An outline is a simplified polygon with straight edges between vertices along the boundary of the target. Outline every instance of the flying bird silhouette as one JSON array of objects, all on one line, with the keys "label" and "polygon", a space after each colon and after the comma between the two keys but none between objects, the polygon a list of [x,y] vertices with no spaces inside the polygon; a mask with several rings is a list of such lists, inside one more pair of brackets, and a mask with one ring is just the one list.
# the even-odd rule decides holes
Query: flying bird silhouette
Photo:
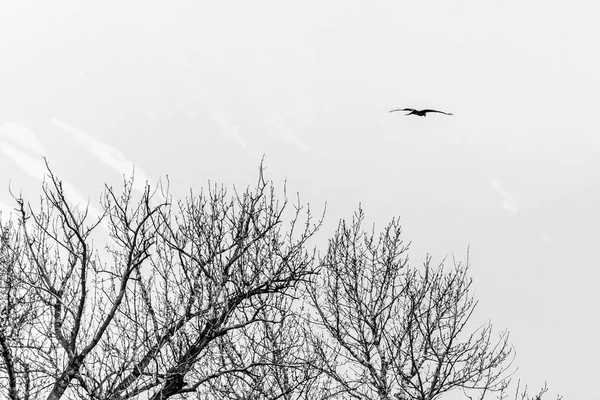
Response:
[{"label": "flying bird silhouette", "polygon": [[405,111],[409,111],[409,113],[404,115],[415,115],[425,117],[428,112],[439,113],[447,115],[454,115],[451,113],[449,113],[441,111],[430,109],[428,109],[418,110],[410,108],[406,108],[402,109],[398,108],[388,111],[390,112]]}]

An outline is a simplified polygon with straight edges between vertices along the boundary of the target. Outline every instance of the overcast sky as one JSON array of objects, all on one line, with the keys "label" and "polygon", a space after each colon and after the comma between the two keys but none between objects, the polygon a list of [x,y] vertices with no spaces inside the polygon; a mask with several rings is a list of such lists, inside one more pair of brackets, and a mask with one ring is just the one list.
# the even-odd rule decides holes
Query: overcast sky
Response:
[{"label": "overcast sky", "polygon": [[[339,218],[349,218],[361,202],[369,220],[381,226],[395,216],[401,216],[413,263],[421,263],[429,251],[437,262],[448,255],[464,261],[468,245],[479,308],[477,318],[511,331],[521,378],[532,387],[547,385],[566,399],[598,400],[600,313],[600,266],[597,255],[600,244],[600,53],[598,49],[600,6],[590,1],[441,1],[205,1],[118,1],[90,2],[58,0],[3,2],[0,10],[0,208],[14,207],[7,186],[35,200],[44,170],[42,156],[46,156],[76,202],[96,201],[105,181],[116,185],[134,166],[140,185],[168,174],[175,191],[183,195],[189,187],[200,189],[208,180],[245,186],[254,183],[260,159],[264,154],[267,173],[280,187],[287,178],[288,187],[319,211],[328,201],[324,237],[330,235]],[[455,114],[419,117],[387,112],[394,107],[434,108]]]}]

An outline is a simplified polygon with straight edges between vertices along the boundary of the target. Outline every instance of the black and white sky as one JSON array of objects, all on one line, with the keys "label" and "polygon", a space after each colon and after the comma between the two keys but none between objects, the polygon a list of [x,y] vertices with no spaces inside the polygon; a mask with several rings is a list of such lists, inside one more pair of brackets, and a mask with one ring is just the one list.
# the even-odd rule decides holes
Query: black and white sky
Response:
[{"label": "black and white sky", "polygon": [[[369,220],[380,225],[400,215],[413,262],[421,263],[429,251],[438,262],[446,256],[464,260],[469,246],[481,322],[490,318],[498,329],[510,329],[517,354],[518,376],[535,388],[545,383],[568,399],[599,399],[593,384],[599,375],[597,339],[600,332],[600,265],[597,251],[600,241],[600,53],[598,49],[600,6],[590,1],[516,0],[346,1],[102,1],[59,0],[4,2],[0,5],[0,207],[7,211],[14,206],[7,187],[35,200],[44,171],[42,156],[46,156],[76,202],[96,202],[105,182],[116,185],[135,168],[140,186],[168,174],[176,194],[185,195],[189,187],[204,187],[208,180],[245,186],[253,183],[263,154],[268,177],[296,192],[318,211],[328,202],[323,239],[331,233],[339,218],[349,218],[361,202]],[[387,112],[394,107],[434,108],[455,114],[419,117]]]}]

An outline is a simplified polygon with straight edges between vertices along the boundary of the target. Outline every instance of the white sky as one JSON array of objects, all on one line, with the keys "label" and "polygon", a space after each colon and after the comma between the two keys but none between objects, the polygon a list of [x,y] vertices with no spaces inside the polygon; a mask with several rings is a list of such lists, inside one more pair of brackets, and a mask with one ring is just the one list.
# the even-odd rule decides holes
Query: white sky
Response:
[{"label": "white sky", "polygon": [[[599,374],[597,341],[600,329],[600,272],[596,250],[600,237],[600,123],[597,117],[600,101],[599,5],[590,1],[356,1],[148,2],[144,1],[84,3],[66,0],[50,2],[2,2],[0,15],[0,206],[12,206],[7,184],[28,196],[37,193],[41,155],[45,155],[81,201],[96,201],[105,182],[115,185],[135,166],[140,185],[168,173],[174,190],[182,194],[211,180],[245,186],[254,183],[259,160],[264,153],[268,175],[280,184],[287,178],[291,194],[297,191],[318,210],[328,201],[327,223],[323,236],[328,236],[339,218],[349,218],[360,201],[369,218],[381,225],[398,214],[402,218],[406,240],[412,240],[412,261],[421,262],[428,251],[438,260],[454,251],[460,260],[471,244],[472,269],[480,305],[478,317],[510,330],[517,352],[518,375],[534,388],[547,381],[552,391],[562,393],[566,399],[599,399],[594,386]],[[456,114],[451,117],[437,114],[423,118],[386,112],[395,107],[436,108]]]}]

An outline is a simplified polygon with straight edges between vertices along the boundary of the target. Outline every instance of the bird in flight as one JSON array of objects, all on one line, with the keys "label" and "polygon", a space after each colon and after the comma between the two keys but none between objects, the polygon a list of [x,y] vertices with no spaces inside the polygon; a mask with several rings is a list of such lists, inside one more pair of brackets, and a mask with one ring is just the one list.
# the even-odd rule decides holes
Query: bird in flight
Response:
[{"label": "bird in flight", "polygon": [[388,111],[390,112],[405,111],[409,111],[409,113],[404,115],[415,115],[425,117],[427,113],[431,112],[434,113],[439,113],[447,115],[454,115],[451,113],[449,113],[441,111],[431,109],[415,110],[417,109],[407,108],[402,109],[398,108]]}]

